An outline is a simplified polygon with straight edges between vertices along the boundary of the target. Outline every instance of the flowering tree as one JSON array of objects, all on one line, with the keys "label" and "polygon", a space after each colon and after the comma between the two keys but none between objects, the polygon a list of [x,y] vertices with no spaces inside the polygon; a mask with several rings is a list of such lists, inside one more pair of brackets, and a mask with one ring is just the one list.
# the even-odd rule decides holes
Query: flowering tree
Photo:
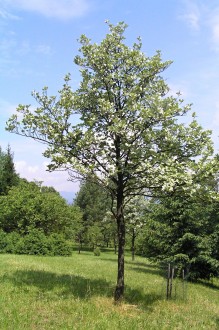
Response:
[{"label": "flowering tree", "polygon": [[[190,110],[190,106],[183,106],[178,94],[175,98],[169,94],[169,89],[161,74],[172,62],[162,62],[160,51],[152,57],[147,57],[141,50],[141,38],[131,48],[124,44],[124,33],[127,26],[122,22],[115,26],[107,22],[110,30],[100,44],[93,43],[83,34],[80,39],[81,46],[79,55],[75,57],[75,63],[79,65],[82,78],[80,86],[76,91],[72,91],[69,83],[70,75],[66,75],[64,85],[57,98],[47,96],[47,88],[43,89],[42,94],[34,92],[33,95],[39,105],[36,110],[32,111],[29,105],[20,105],[17,110],[19,116],[15,114],[8,121],[8,130],[15,133],[26,136],[45,143],[47,148],[43,155],[51,159],[49,170],[54,170],[62,168],[68,170],[72,179],[88,177],[104,187],[110,194],[114,204],[112,211],[116,219],[118,232],[118,271],[117,284],[114,297],[116,301],[120,300],[124,293],[124,257],[125,235],[124,207],[129,199],[137,195],[157,195],[160,190],[172,193],[177,190],[182,189],[195,190],[194,176],[197,171],[206,172],[205,167],[208,159],[213,151],[209,131],[203,131],[194,118],[188,126],[178,122],[177,118],[183,116]],[[198,161],[194,161],[195,157],[202,155]],[[80,119],[78,123],[74,121],[74,117]]]}]

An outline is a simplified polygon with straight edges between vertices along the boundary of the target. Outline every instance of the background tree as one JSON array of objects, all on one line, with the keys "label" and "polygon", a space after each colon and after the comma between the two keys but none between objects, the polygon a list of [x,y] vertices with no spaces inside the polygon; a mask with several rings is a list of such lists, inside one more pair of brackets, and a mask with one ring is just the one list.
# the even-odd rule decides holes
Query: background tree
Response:
[{"label": "background tree", "polygon": [[10,146],[8,146],[6,152],[2,152],[1,146],[0,149],[0,195],[4,195],[8,193],[9,188],[13,186],[18,184],[19,178],[19,177],[15,170],[15,167],[13,159],[13,155],[11,151]]},{"label": "background tree", "polygon": [[76,196],[74,200],[74,205],[79,207],[83,215],[84,228],[85,232],[92,226],[94,225],[98,226],[103,220],[106,213],[110,208],[110,199],[105,190],[97,184],[89,180],[89,176],[80,186],[80,189]]},{"label": "background tree", "polygon": [[50,192],[50,189],[46,192],[42,192],[39,186],[33,182],[28,182],[24,180],[20,180],[20,183],[9,190],[7,196],[0,196],[0,228],[8,233],[15,231],[23,235],[28,233],[34,229],[40,229],[47,235],[54,233],[62,233],[68,237],[73,230],[74,222],[78,215],[76,211],[74,215],[73,208],[69,207],[64,199],[56,192]]},{"label": "background tree", "polygon": [[126,229],[128,235],[130,236],[131,244],[132,259],[134,262],[135,256],[135,245],[136,239],[140,233],[141,232],[142,232],[146,221],[145,214],[147,211],[148,202],[147,201],[143,196],[137,196],[132,198],[129,202],[126,207],[125,213]]},{"label": "background tree", "polygon": [[147,214],[147,220],[145,226],[138,244],[138,252],[156,261],[169,262],[176,264],[180,263],[189,269],[189,275],[190,279],[208,279],[212,276],[219,276],[219,258],[215,253],[218,249],[215,244],[218,240],[218,227],[219,221],[218,204],[218,200],[211,200],[204,196],[204,199],[200,199],[200,196],[191,196],[185,194],[181,196],[168,198],[151,203],[151,211],[149,217]]},{"label": "background tree", "polygon": [[[47,95],[47,87],[44,88],[42,94],[34,91],[33,96],[39,105],[33,113],[29,105],[20,105],[17,110],[20,116],[13,115],[8,122],[7,129],[12,132],[29,137],[47,144],[47,148],[43,155],[51,159],[50,170],[63,168],[68,170],[72,179],[90,176],[90,178],[109,191],[114,205],[112,211],[117,222],[118,242],[118,270],[117,283],[114,296],[116,301],[120,300],[124,293],[124,253],[126,229],[124,215],[124,210],[126,203],[133,195],[156,195],[161,191],[173,192],[182,189],[188,189],[192,193],[196,188],[193,178],[198,171],[207,171],[212,166],[206,165],[213,150],[209,131],[203,131],[194,118],[187,126],[176,120],[190,111],[190,106],[182,106],[182,100],[169,94],[169,88],[160,74],[170,65],[170,61],[162,62],[160,51],[151,57],[147,57],[141,50],[141,43],[140,39],[131,47],[124,44],[124,32],[127,26],[122,22],[115,26],[108,22],[109,32],[100,44],[93,43],[83,34],[80,39],[81,46],[79,55],[75,57],[75,63],[80,66],[82,80],[79,88],[74,93],[69,85],[70,75],[66,76],[64,86],[59,92],[59,98]],[[80,120],[78,124],[73,120],[75,114]],[[204,155],[194,162],[195,157],[203,154]]]}]

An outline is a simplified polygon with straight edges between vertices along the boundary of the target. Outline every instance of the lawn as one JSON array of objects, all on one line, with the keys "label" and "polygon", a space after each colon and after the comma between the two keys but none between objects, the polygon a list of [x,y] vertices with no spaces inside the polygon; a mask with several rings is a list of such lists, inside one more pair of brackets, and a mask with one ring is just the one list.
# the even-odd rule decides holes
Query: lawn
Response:
[{"label": "lawn", "polygon": [[139,257],[133,262],[130,256],[126,256],[126,271],[125,275],[126,285],[125,301],[119,305],[115,305],[112,298],[116,280],[117,266],[116,256],[111,252],[104,252],[98,257],[89,252],[83,252],[79,255],[75,253],[70,257],[46,257],[15,255],[0,255],[0,329],[57,329],[89,330],[98,329],[109,330],[120,329],[132,330],[139,329],[199,329],[219,329],[219,280],[215,279],[210,283],[187,283],[183,300],[181,284],[177,287],[173,300],[165,300],[165,291],[166,283],[158,267]]}]

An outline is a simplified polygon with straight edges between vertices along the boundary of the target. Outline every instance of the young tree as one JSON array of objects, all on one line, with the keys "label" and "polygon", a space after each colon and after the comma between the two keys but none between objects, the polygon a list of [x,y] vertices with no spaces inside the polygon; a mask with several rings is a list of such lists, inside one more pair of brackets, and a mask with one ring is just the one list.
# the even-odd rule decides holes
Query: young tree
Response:
[{"label": "young tree", "polygon": [[[170,65],[170,61],[162,62],[159,50],[153,57],[147,57],[141,50],[141,42],[139,38],[132,48],[124,44],[124,33],[127,26],[122,22],[115,26],[107,22],[110,31],[100,44],[93,43],[83,34],[80,39],[81,46],[80,51],[81,55],[75,56],[75,63],[80,66],[82,80],[79,88],[74,93],[69,85],[70,75],[65,76],[65,82],[58,99],[54,96],[48,97],[46,86],[41,93],[33,92],[34,97],[40,106],[34,111],[27,105],[20,105],[17,110],[20,116],[14,114],[8,122],[7,129],[12,132],[43,142],[48,146],[43,155],[51,159],[49,170],[64,168],[68,170],[72,179],[78,178],[89,177],[108,190],[115,205],[112,210],[117,222],[118,238],[118,270],[117,283],[114,296],[116,302],[124,295],[124,265],[125,227],[124,210],[127,200],[136,195],[156,195],[160,190],[173,192],[179,188],[194,191],[193,177],[197,171],[203,170],[210,154],[213,150],[209,131],[203,131],[194,118],[188,126],[178,122],[177,118],[183,116],[190,110],[190,106],[182,106],[182,100],[169,94],[169,88],[160,74]],[[78,124],[74,121],[74,114],[81,119]],[[194,157],[203,155],[198,161],[194,161]]]},{"label": "young tree", "polygon": [[10,146],[8,146],[6,152],[3,152],[0,146],[0,195],[4,195],[8,193],[9,188],[13,186],[18,184],[19,180],[19,177],[15,170],[15,167],[13,159],[13,155],[11,151]]}]

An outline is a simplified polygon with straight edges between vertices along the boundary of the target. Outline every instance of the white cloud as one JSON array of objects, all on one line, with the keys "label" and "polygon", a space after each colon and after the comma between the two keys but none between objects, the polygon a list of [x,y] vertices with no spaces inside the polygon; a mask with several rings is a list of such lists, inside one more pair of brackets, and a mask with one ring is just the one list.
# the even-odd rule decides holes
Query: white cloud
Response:
[{"label": "white cloud", "polygon": [[213,47],[214,50],[219,51],[219,7],[212,12],[209,15],[208,23],[210,28],[211,36],[211,40]]},{"label": "white cloud", "polygon": [[[190,27],[194,31],[200,31],[202,27],[202,33],[203,38],[207,39],[210,45],[214,51],[219,51],[219,4],[214,2],[204,3],[200,1],[196,0],[183,0],[184,7],[183,11],[179,17],[185,21]],[[206,30],[207,34],[203,34]]]},{"label": "white cloud", "polygon": [[29,162],[22,160],[18,161],[15,161],[15,166],[17,173],[19,173],[20,177],[25,178],[29,181],[43,181],[43,185],[48,186],[52,186],[58,191],[72,192],[76,192],[78,191],[79,183],[72,182],[68,181],[68,176],[67,172],[62,171],[49,173],[51,172],[46,171],[46,166],[49,162],[43,162],[42,164],[38,165],[31,165],[27,163]]},{"label": "white cloud", "polygon": [[194,1],[190,0],[185,0],[184,2],[184,6],[183,13],[180,14],[179,17],[180,18],[184,20],[189,26],[191,28],[194,30],[198,31],[200,28],[201,15],[201,11],[199,7]]},{"label": "white cloud", "polygon": [[5,0],[4,2],[12,8],[23,10],[36,12],[44,16],[48,17],[52,17],[62,19],[69,19],[80,16],[85,15],[89,8],[88,0],[53,0]]},{"label": "white cloud", "polygon": [[[4,9],[0,9],[0,18],[7,20],[8,19],[14,20],[18,20],[21,19],[17,16],[10,13],[6,10]],[[1,1],[0,4],[1,6]]]},{"label": "white cloud", "polygon": [[48,57],[53,55],[53,51],[49,44],[43,43],[34,44],[32,41],[26,40],[20,40],[16,39],[16,35],[11,34],[0,40],[0,75],[10,77],[16,76],[15,77],[27,75],[38,75],[44,73],[37,70],[31,69],[29,65],[23,66],[24,61],[24,57],[30,56],[29,57],[28,63],[37,56]]}]

